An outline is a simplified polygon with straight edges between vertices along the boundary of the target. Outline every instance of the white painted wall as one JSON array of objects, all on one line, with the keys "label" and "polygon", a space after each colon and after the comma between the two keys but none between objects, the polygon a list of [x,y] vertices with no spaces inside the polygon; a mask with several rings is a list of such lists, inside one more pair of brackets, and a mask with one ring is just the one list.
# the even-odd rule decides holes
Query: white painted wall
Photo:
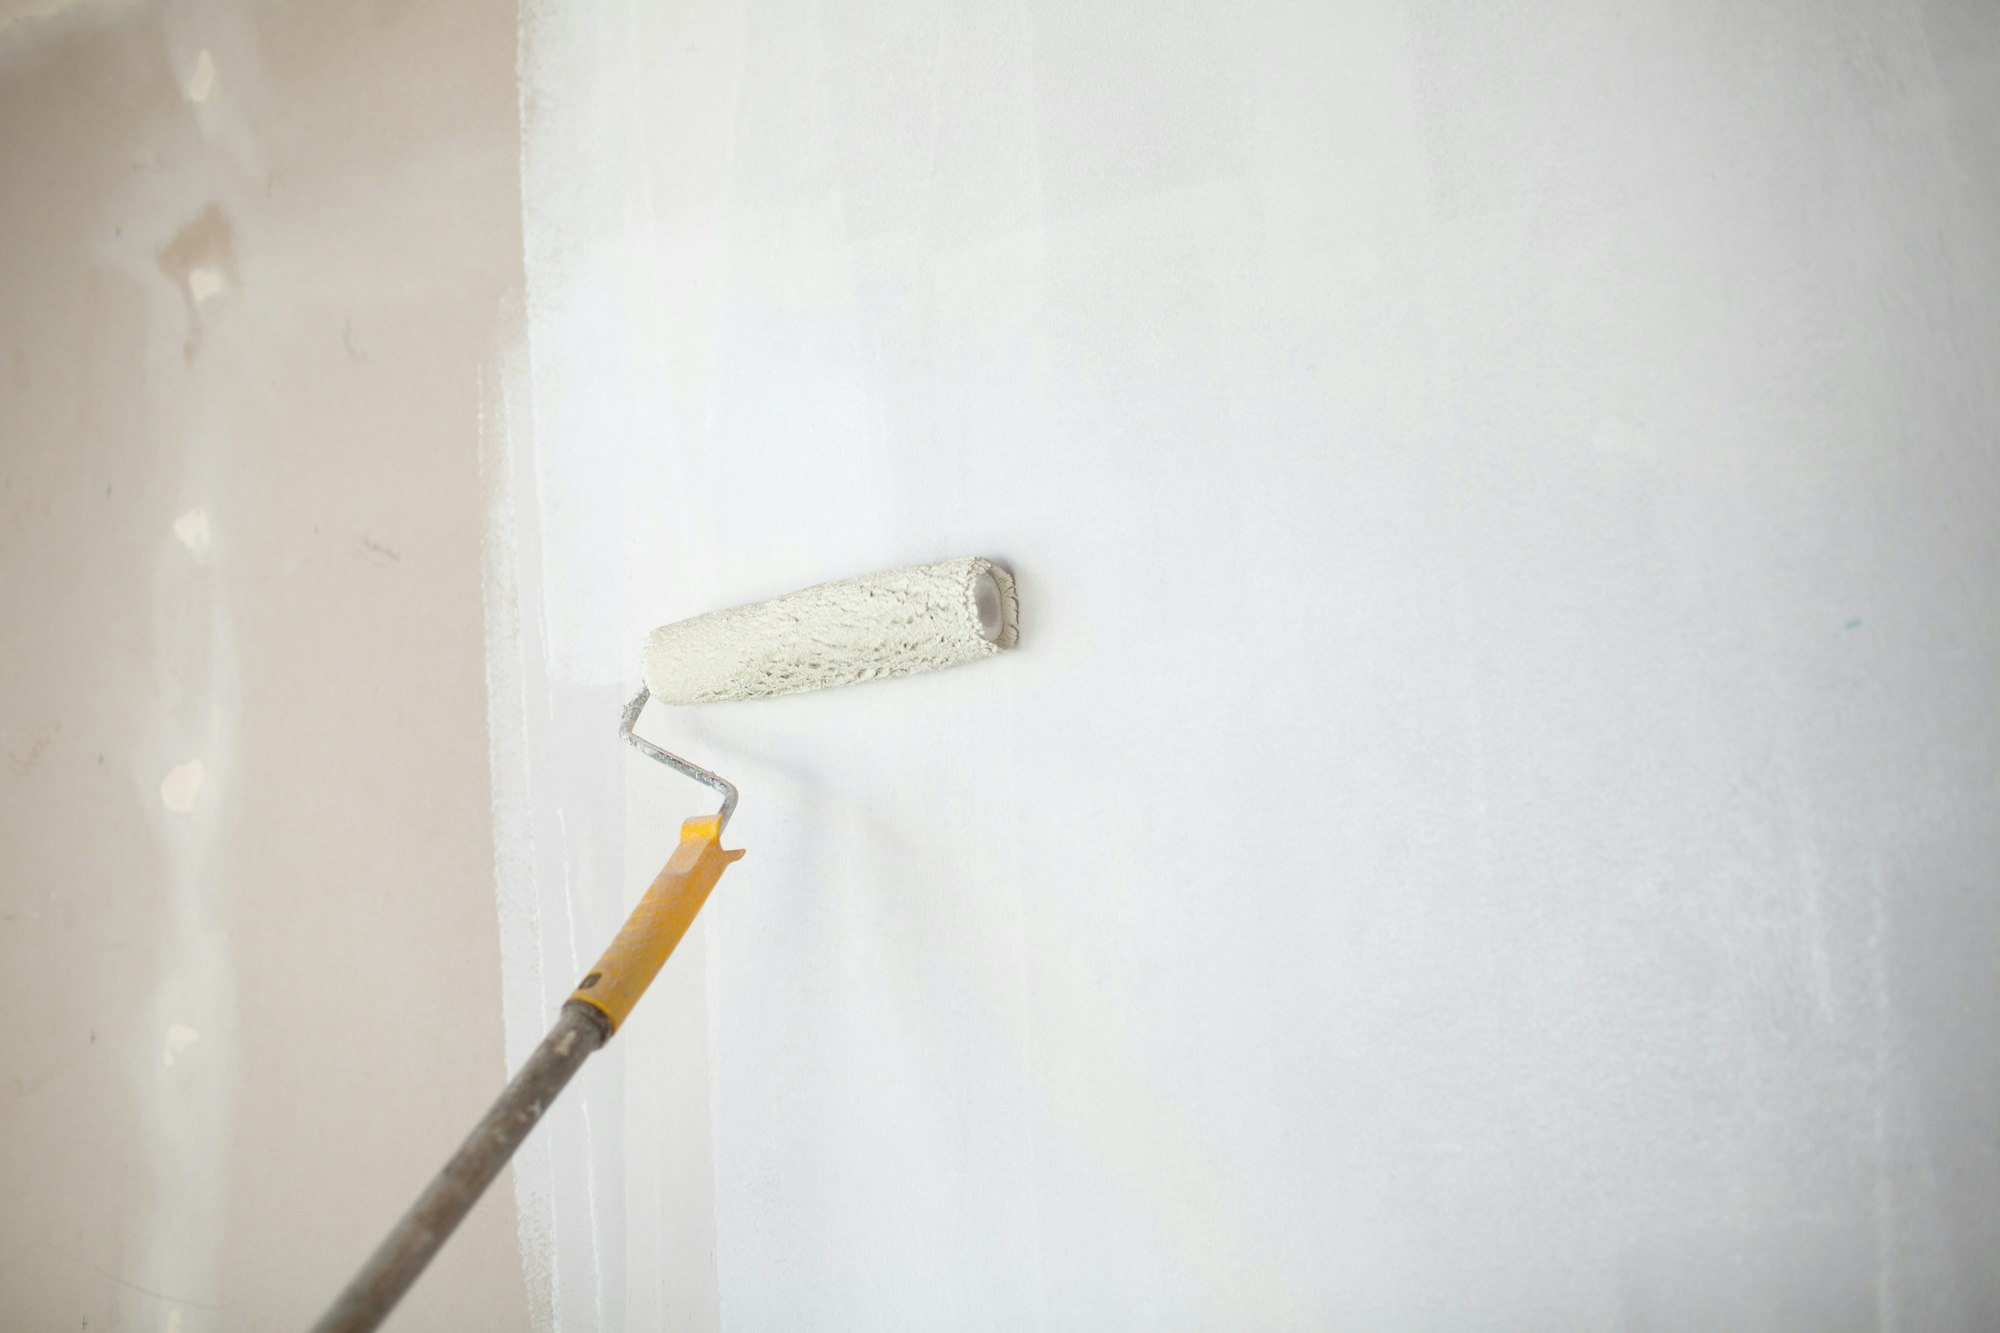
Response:
[{"label": "white painted wall", "polygon": [[646,625],[856,572],[969,552],[1008,560],[1023,590],[1023,647],[1013,658],[895,685],[649,717],[648,727],[739,781],[738,865],[664,984],[538,1150],[589,1170],[523,1173],[523,1232],[557,1327],[1934,1328],[1998,1322],[2000,863],[1999,524],[2000,12],[1976,0],[1878,3],[885,3],[529,6],[522,44],[528,332],[499,554],[526,626],[494,659],[531,682],[516,764],[539,869],[514,881],[511,1041],[522,1050],[574,969],[605,935],[698,800],[610,740]]}]

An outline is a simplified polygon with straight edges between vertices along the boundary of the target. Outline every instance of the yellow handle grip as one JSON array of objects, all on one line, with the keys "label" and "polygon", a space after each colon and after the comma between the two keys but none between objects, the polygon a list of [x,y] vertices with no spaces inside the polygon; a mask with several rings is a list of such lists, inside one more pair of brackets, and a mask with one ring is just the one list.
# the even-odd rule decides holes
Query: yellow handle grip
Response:
[{"label": "yellow handle grip", "polygon": [[688,819],[682,824],[680,844],[604,953],[569,998],[595,1008],[605,1016],[614,1032],[624,1021],[685,934],[726,866],[744,855],[744,850],[725,851],[719,846],[720,815]]}]

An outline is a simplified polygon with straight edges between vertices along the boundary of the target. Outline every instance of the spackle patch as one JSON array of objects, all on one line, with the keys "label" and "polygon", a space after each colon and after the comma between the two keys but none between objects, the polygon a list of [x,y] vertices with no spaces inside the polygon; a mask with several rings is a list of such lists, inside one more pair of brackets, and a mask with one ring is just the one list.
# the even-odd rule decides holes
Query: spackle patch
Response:
[{"label": "spackle patch", "polygon": [[175,535],[188,550],[198,552],[206,549],[210,540],[210,527],[204,509],[198,506],[180,515],[174,522],[173,529]]},{"label": "spackle patch", "polygon": [[177,1023],[170,1026],[166,1033],[162,1054],[162,1062],[164,1066],[171,1067],[176,1063],[176,1058],[199,1040],[200,1036],[198,1031],[186,1025]]},{"label": "spackle patch", "polygon": [[193,759],[170,770],[160,784],[160,793],[163,803],[168,809],[177,813],[186,813],[192,809],[203,781],[205,772],[203,763],[198,759]]},{"label": "spackle patch", "polygon": [[189,99],[197,104],[207,101],[213,89],[215,77],[215,68],[211,53],[204,48],[199,54],[193,71],[188,80],[186,88]]},{"label": "spackle patch", "polygon": [[191,366],[200,353],[202,337],[200,309],[211,299],[237,283],[234,255],[234,228],[219,206],[212,204],[183,227],[157,257],[160,271],[185,294],[189,313],[189,331],[183,347],[184,358]]}]

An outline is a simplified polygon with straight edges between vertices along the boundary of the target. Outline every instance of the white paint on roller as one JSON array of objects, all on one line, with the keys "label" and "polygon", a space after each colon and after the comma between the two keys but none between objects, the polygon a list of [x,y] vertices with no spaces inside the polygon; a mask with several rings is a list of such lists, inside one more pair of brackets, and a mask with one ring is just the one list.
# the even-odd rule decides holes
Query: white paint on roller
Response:
[{"label": "white paint on roller", "polygon": [[201,760],[197,758],[172,767],[162,780],[159,788],[161,800],[167,809],[176,813],[187,813],[193,809],[205,776],[205,769]]},{"label": "white paint on roller", "polygon": [[1016,645],[1018,608],[1012,576],[985,558],[969,557],[826,583],[761,603],[706,614],[654,630],[645,647],[644,676],[650,693],[667,704],[687,704],[771,696],[911,674],[973,661]]}]

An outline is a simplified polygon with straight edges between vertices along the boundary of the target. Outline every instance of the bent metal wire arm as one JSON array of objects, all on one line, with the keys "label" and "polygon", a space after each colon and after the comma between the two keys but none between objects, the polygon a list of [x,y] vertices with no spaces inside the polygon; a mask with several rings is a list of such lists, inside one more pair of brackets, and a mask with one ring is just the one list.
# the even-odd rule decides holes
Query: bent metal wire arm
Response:
[{"label": "bent metal wire arm", "polygon": [[718,815],[718,833],[725,827],[737,804],[738,794],[735,786],[715,773],[667,751],[635,733],[633,729],[650,696],[649,688],[642,686],[639,692],[624,708],[620,730],[621,737],[648,756],[720,793],[722,801]]}]

